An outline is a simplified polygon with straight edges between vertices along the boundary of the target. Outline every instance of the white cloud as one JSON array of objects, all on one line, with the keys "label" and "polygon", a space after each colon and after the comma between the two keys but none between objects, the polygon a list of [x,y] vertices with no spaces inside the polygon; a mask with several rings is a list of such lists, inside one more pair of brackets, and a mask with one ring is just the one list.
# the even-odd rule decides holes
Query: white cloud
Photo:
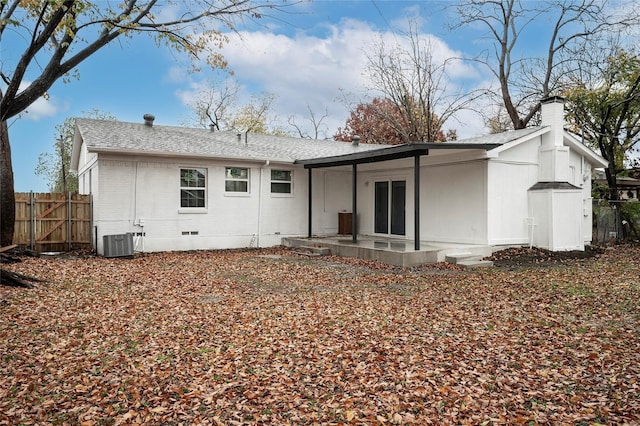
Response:
[{"label": "white cloud", "polygon": [[46,99],[41,97],[28,107],[25,111],[26,115],[23,117],[34,121],[38,121],[43,118],[55,116],[59,111],[60,108],[55,105],[51,99]]},{"label": "white cloud", "polygon": [[182,83],[189,80],[189,74],[186,70],[184,66],[177,66],[177,65],[170,68],[165,76],[165,80],[170,83]]},{"label": "white cloud", "polygon": [[181,16],[185,9],[183,5],[167,3],[168,4],[161,4],[158,8],[154,9],[156,11],[154,22],[169,22],[178,20]]},{"label": "white cloud", "polygon": [[[339,24],[323,26],[324,35],[317,35],[318,26],[314,28],[316,34],[308,34],[301,31],[290,36],[263,31],[245,31],[229,34],[230,42],[224,48],[223,52],[240,85],[249,93],[270,92],[277,96],[274,106],[276,112],[284,122],[290,116],[296,116],[296,123],[303,123],[309,116],[308,107],[319,116],[329,113],[323,123],[328,126],[330,135],[345,124],[349,111],[343,100],[345,94],[353,95],[355,102],[366,101],[366,87],[372,87],[366,75],[367,54],[381,40],[388,46],[407,43],[402,37],[390,32],[380,32],[365,22],[344,18]],[[463,56],[437,37],[425,34],[431,44],[435,61]],[[448,75],[453,78],[468,79],[478,78],[478,74],[472,66],[462,61],[453,61],[448,66]],[[462,118],[468,124],[463,128],[456,122],[448,123],[445,127],[458,129],[459,136],[475,135],[482,132],[480,120],[472,120],[466,112]],[[192,81],[176,95],[186,104],[200,87]]]},{"label": "white cloud", "polygon": [[182,104],[186,106],[191,106],[198,98],[198,93],[199,93],[207,89],[207,84],[204,80],[202,81],[192,81],[187,84],[187,87],[176,90],[175,94]]}]

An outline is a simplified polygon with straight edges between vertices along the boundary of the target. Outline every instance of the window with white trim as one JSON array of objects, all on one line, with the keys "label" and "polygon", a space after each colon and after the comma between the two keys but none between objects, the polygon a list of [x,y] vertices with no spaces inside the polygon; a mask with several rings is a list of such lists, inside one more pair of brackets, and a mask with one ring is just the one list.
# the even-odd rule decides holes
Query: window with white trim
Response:
[{"label": "window with white trim", "polygon": [[225,192],[240,193],[249,193],[249,169],[245,168],[231,167],[225,167]]},{"label": "window with white trim", "polygon": [[292,171],[284,170],[271,170],[271,193],[276,194],[292,194]]},{"label": "window with white trim", "polygon": [[206,169],[190,168],[180,168],[180,208],[202,208],[206,207]]}]

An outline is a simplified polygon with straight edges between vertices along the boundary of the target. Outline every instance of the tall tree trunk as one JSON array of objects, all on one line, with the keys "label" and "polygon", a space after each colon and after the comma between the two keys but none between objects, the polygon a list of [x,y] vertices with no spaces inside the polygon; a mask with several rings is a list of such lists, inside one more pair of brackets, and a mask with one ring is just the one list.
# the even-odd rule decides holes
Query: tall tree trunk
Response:
[{"label": "tall tree trunk", "polygon": [[[0,247],[11,245],[13,241],[15,220],[15,201],[14,184],[10,144],[9,145],[8,127],[5,120],[0,123]],[[2,95],[0,92],[0,100]]]},{"label": "tall tree trunk", "polygon": [[616,232],[616,242],[621,242],[629,237],[626,227],[623,226],[622,210],[623,204],[618,190],[615,166],[612,167],[610,162],[610,167],[605,169],[605,176],[606,176],[609,189],[609,204],[613,209],[615,214]]},{"label": "tall tree trunk", "polygon": [[[11,154],[8,131],[8,126],[5,119],[0,122],[0,247],[10,246],[13,241],[15,221],[15,202],[14,181]],[[32,278],[21,274],[0,269],[0,285],[15,286],[29,288],[33,287],[32,282],[37,282],[42,281],[36,278]],[[0,89],[0,102],[2,99],[2,92]]]},{"label": "tall tree trunk", "polygon": [[609,144],[604,143],[601,137],[599,144],[602,154],[606,153],[605,158],[609,163],[608,167],[605,170],[605,175],[608,186],[609,204],[613,209],[615,217],[616,231],[616,242],[618,243],[628,238],[627,229],[623,226],[621,210],[622,210],[622,204],[617,183],[617,174],[619,170],[617,166],[614,148],[616,145],[616,141],[609,141]]}]

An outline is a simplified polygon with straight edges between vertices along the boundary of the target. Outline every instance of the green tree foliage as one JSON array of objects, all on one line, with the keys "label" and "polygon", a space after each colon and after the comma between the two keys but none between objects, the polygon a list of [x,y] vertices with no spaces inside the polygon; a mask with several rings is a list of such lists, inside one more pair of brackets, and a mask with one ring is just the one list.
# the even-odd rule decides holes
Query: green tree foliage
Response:
[{"label": "green tree foliage", "polygon": [[619,50],[602,61],[602,66],[593,68],[580,74],[581,78],[574,87],[566,91],[567,105],[567,117],[575,132],[583,135],[585,141],[593,148],[599,151],[603,157],[610,162],[605,170],[607,185],[606,197],[612,206],[615,218],[618,240],[630,237],[634,234],[637,239],[637,208],[620,203],[620,192],[616,179],[625,172],[625,164],[633,153],[640,138],[640,59],[637,55],[623,50]]},{"label": "green tree foliage", "polygon": [[[52,151],[40,153],[38,159],[38,163],[35,169],[35,174],[44,177],[48,182],[48,187],[51,192],[74,192],[78,191],[78,179],[77,174],[69,172],[75,129],[75,123],[74,118],[69,117],[62,123],[55,126],[57,137],[52,147]],[[104,120],[116,120],[116,118],[110,114],[95,110],[85,115],[86,117]]]},{"label": "green tree foliage", "polygon": [[285,136],[289,133],[280,125],[277,117],[272,111],[272,105],[276,98],[275,94],[266,93],[262,93],[264,94],[251,96],[251,101],[247,104],[235,110],[231,115],[227,123],[227,129],[245,133],[254,133],[269,134]]},{"label": "green tree foliage", "polygon": [[566,91],[565,96],[567,100],[567,117],[575,132],[583,135],[586,142],[601,153],[604,158],[610,162],[606,172],[610,200],[619,200],[616,177],[625,169],[624,163],[634,151],[640,138],[640,57],[629,52],[620,51],[607,58],[599,72],[577,83],[575,87]]}]

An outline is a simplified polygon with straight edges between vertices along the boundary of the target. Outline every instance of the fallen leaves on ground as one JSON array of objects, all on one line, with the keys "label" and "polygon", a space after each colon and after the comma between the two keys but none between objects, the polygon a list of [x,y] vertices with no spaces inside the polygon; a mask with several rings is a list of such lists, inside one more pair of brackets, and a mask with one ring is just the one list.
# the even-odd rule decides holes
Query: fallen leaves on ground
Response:
[{"label": "fallen leaves on ground", "polygon": [[596,258],[552,268],[468,271],[444,264],[404,270],[372,262],[333,257],[308,259],[281,248],[266,250],[144,254],[131,259],[79,258],[27,258],[10,269],[48,280],[30,290],[0,287],[0,424],[75,424],[79,425],[160,424],[582,424],[640,424],[640,248],[628,247],[607,251]]},{"label": "fallen leaves on ground", "polygon": [[588,262],[602,254],[607,250],[613,249],[613,245],[610,249],[599,246],[586,246],[584,251],[560,251],[554,252],[544,249],[534,247],[530,248],[526,247],[513,247],[496,252],[486,259],[493,261],[495,267],[510,269],[515,269],[535,267],[545,267],[569,263],[582,262]]}]

